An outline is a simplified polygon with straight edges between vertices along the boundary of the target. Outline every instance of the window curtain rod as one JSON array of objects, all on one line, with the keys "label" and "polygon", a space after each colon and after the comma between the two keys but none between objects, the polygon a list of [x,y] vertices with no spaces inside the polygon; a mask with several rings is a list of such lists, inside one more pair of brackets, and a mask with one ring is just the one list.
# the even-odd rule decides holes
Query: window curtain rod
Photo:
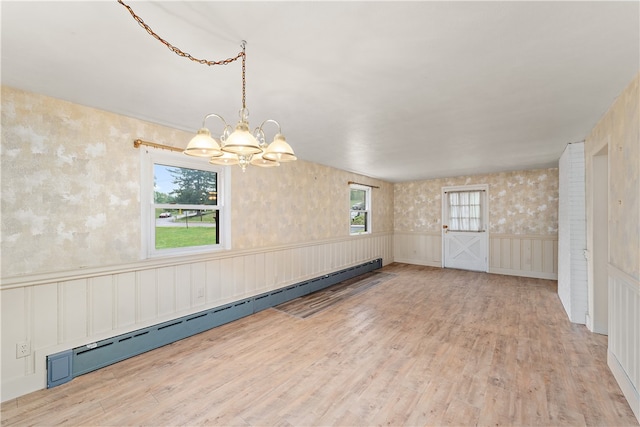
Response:
[{"label": "window curtain rod", "polygon": [[372,188],[379,189],[379,187],[377,186],[366,184],[356,182],[352,181],[348,181],[348,185],[354,184],[359,185],[360,185]]},{"label": "window curtain rod", "polygon": [[475,190],[466,190],[448,191],[444,191],[444,194],[454,193],[471,192],[486,192],[486,190],[484,189],[479,189]]},{"label": "window curtain rod", "polygon": [[133,143],[134,147],[138,148],[142,145],[156,148],[168,150],[177,152],[181,152],[185,151],[181,148],[174,147],[156,143],[142,140],[140,139],[135,139]]}]

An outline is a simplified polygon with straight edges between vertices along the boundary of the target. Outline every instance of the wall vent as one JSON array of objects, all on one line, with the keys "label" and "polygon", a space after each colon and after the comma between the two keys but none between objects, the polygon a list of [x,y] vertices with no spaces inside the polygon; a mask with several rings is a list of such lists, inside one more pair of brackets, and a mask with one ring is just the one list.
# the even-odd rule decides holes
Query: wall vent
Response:
[{"label": "wall vent", "polygon": [[382,267],[382,258],[282,288],[169,321],[93,343],[47,356],[47,389],[69,381],[75,377],[98,369],[227,323],[291,300],[317,291]]}]

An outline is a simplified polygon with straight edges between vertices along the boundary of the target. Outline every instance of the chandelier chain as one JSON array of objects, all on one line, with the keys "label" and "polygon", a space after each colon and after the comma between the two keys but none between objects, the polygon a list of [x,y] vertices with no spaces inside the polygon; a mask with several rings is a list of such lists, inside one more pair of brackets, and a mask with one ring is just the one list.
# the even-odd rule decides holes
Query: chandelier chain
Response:
[{"label": "chandelier chain", "polygon": [[246,110],[246,97],[245,92],[246,84],[245,71],[246,67],[245,64],[246,58],[245,49],[246,43],[243,39],[242,44],[242,53],[241,51],[242,59],[242,108]]},{"label": "chandelier chain", "polygon": [[[221,116],[212,113],[205,116],[203,120],[203,127],[191,141],[183,152],[188,155],[199,157],[209,157],[212,164],[239,164],[243,172],[249,164],[264,167],[279,166],[281,162],[295,161],[297,159],[293,151],[281,133],[279,123],[274,120],[265,120],[255,131],[256,137],[248,131],[248,111],[246,107],[246,40],[241,41],[241,52],[234,57],[219,61],[214,61],[196,58],[173,45],[158,35],[122,0],[116,1],[126,8],[137,23],[150,35],[163,44],[171,51],[180,56],[203,65],[226,65],[241,58],[242,72],[242,108],[240,112],[240,120],[233,133]],[[219,142],[212,137],[204,122],[207,118],[215,116],[223,121],[225,128]],[[270,144],[265,143],[262,126],[270,121],[278,125],[278,132]],[[136,143],[143,144],[138,140],[133,143],[137,147]],[[143,143],[148,146],[154,143]]]},{"label": "chandelier chain", "polygon": [[156,33],[134,12],[132,8],[121,0],[117,0],[120,4],[124,6],[138,23],[142,27],[152,36],[166,46],[166,47],[179,56],[184,57],[190,60],[201,64],[210,66],[217,65],[227,65],[241,58],[243,59],[243,88],[244,86],[244,61],[245,55],[244,44],[243,49],[237,56],[218,61],[197,58],[173,45],[161,37]]}]

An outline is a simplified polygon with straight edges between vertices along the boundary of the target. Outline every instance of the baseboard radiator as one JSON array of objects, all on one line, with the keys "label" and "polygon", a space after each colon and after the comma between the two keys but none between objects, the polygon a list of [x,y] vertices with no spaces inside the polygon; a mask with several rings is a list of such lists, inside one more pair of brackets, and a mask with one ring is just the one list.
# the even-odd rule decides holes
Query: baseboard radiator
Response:
[{"label": "baseboard radiator", "polygon": [[179,318],[75,348],[47,356],[47,389],[67,382],[76,377],[140,354],[216,327],[288,301],[317,291],[382,267],[382,258],[365,263],[295,284]]}]

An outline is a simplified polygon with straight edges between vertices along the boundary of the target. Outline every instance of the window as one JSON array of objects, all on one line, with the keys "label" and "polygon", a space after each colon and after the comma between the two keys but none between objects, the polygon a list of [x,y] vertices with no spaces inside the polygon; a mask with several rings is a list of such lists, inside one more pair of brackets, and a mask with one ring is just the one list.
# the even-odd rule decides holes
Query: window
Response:
[{"label": "window", "polygon": [[350,184],[350,234],[353,235],[362,234],[371,232],[371,188],[355,184]]},{"label": "window", "polygon": [[143,182],[144,191],[143,214],[143,229],[148,231],[143,236],[146,256],[174,255],[184,253],[202,252],[218,249],[228,248],[229,203],[225,203],[228,186],[224,167],[211,165],[202,159],[192,159],[180,153],[160,152],[150,149],[143,153],[145,160]]},{"label": "window", "polygon": [[481,200],[484,194],[484,191],[456,191],[447,193],[449,210],[448,215],[448,226],[450,231],[481,231],[483,228],[482,213],[482,205]]}]

